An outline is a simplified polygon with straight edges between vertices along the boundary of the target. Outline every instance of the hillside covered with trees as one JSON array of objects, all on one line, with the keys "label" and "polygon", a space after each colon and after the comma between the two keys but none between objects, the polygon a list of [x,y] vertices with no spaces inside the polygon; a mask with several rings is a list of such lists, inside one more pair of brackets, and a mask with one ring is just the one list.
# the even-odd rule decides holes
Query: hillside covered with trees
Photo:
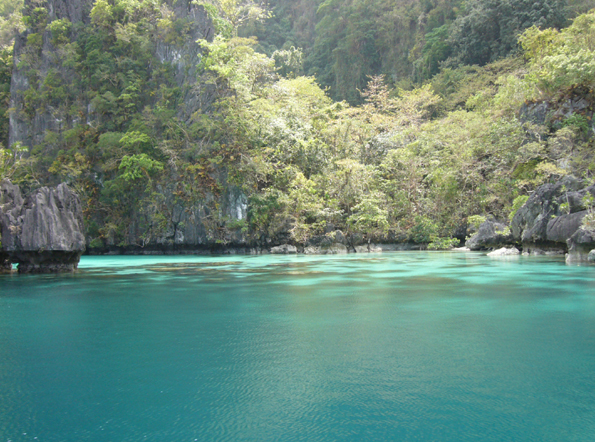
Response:
[{"label": "hillside covered with trees", "polygon": [[411,242],[445,249],[465,238],[468,228],[487,215],[506,221],[539,185],[570,174],[592,182],[595,169],[595,130],[592,119],[595,108],[595,11],[588,12],[588,2],[553,0],[523,1],[461,0],[274,0],[268,5],[236,0],[101,0],[81,2],[80,9],[59,8],[58,0],[26,0],[22,10],[13,1],[0,1],[1,64],[0,69],[1,135],[0,174],[27,189],[66,181],[83,199],[90,247],[147,247],[306,244],[322,236],[345,235],[353,241]]}]

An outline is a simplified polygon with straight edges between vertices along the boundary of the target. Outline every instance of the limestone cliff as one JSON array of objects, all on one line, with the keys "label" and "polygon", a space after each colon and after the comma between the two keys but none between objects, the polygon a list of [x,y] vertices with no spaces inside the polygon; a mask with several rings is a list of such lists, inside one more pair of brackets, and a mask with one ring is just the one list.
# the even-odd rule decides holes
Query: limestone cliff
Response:
[{"label": "limestone cliff", "polygon": [[[47,17],[41,30],[30,27],[16,38],[14,50],[14,64],[11,87],[11,105],[9,137],[9,145],[19,142],[28,147],[32,147],[42,142],[48,131],[59,133],[71,128],[82,120],[92,126],[99,117],[90,101],[81,105],[86,111],[85,115],[71,115],[51,106],[45,106],[35,109],[33,115],[27,114],[24,103],[24,95],[31,87],[40,88],[50,73],[54,76],[58,75],[66,79],[71,78],[75,73],[60,60],[59,53],[54,44],[50,24],[57,20],[67,20],[73,24],[70,41],[76,40],[78,26],[86,26],[90,21],[90,14],[95,0],[46,0],[43,4],[47,10]],[[171,6],[176,18],[186,19],[190,25],[185,31],[184,43],[180,45],[163,41],[157,43],[155,47],[155,56],[163,63],[171,63],[176,69],[175,79],[178,85],[183,91],[185,105],[179,111],[181,118],[187,120],[193,113],[209,104],[212,99],[209,89],[196,87],[196,69],[199,62],[200,48],[196,40],[212,38],[213,33],[212,24],[203,8],[192,4],[192,0],[175,0]],[[28,37],[37,32],[41,33],[41,47],[33,48]],[[25,9],[32,9],[40,2],[25,0]],[[23,60],[35,50],[34,62]]]},{"label": "limestone cliff", "polygon": [[70,190],[67,185],[62,184],[55,188],[42,187],[24,199],[18,186],[4,180],[0,185],[0,232],[2,239],[2,254],[11,262],[19,264],[19,272],[28,273],[70,271],[76,269],[81,255],[85,248],[84,228],[81,203],[77,195]]},{"label": "limestone cliff", "polygon": [[[79,88],[88,79],[67,61],[64,54],[74,51],[78,53],[78,60],[94,56],[84,46],[86,40],[79,38],[91,22],[90,14],[95,2],[91,0],[72,1],[60,0],[47,0],[42,4],[48,15],[37,22],[31,19],[28,29],[16,39],[14,53],[14,65],[11,88],[11,106],[9,138],[10,144],[19,143],[29,148],[35,156],[35,149],[43,149],[43,156],[63,162],[73,161],[76,150],[85,152],[87,140],[81,137],[70,143],[67,138],[73,133],[84,133],[88,128],[94,143],[106,132],[123,134],[128,128],[118,127],[105,127],[114,116],[97,106],[98,93],[86,94],[84,89],[52,102],[52,94],[78,79]],[[217,193],[207,188],[198,189],[199,198],[179,198],[181,172],[174,164],[163,173],[153,193],[159,194],[159,204],[131,204],[125,231],[114,232],[104,212],[90,210],[90,219],[101,231],[101,240],[91,244],[102,252],[118,250],[145,250],[190,251],[230,244],[241,247],[247,246],[247,242],[239,230],[230,233],[217,224],[219,219],[235,221],[247,219],[247,197],[237,188],[227,184],[227,172],[222,168],[211,173],[210,180],[218,183]],[[151,47],[152,57],[143,70],[173,72],[173,83],[167,87],[176,88],[177,115],[172,124],[183,130],[191,125],[200,113],[210,109],[215,98],[213,86],[199,82],[198,68],[202,50],[196,40],[213,38],[213,25],[202,6],[195,5],[191,0],[165,1],[166,12],[164,16],[172,23],[181,23],[179,32],[170,30],[168,36],[156,35],[147,36],[147,45]],[[151,107],[158,107],[160,78],[156,77],[153,91],[146,95],[155,97],[143,102],[134,103],[140,113]],[[65,19],[71,24],[60,46],[51,30],[52,23]],[[100,194],[104,188],[106,181],[115,178],[100,167],[90,173]],[[33,17],[38,2],[26,0],[26,13]],[[109,156],[100,145],[93,155]],[[46,86],[57,78],[62,83],[55,87]],[[121,160],[122,153],[109,160],[117,164]],[[121,105],[125,92],[114,100]],[[88,239],[98,238],[99,234],[95,231]],[[53,177],[49,176],[41,184],[47,184]],[[159,228],[155,228],[155,218],[159,218]],[[35,105],[43,96],[45,101],[40,105]],[[35,45],[35,36],[39,37],[39,46]],[[189,140],[199,145],[201,140]],[[47,141],[53,137],[58,142]],[[83,204],[93,204],[84,199]],[[128,75],[125,71],[116,75]]]}]

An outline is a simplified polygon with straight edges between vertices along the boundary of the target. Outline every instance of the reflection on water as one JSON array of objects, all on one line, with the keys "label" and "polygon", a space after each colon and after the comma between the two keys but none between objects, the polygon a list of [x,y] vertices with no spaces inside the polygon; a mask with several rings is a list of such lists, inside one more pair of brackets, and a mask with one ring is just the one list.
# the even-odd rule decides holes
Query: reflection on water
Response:
[{"label": "reflection on water", "polygon": [[171,257],[83,257],[79,272],[73,275],[0,276],[0,441],[274,441],[390,440],[409,441],[590,441],[595,429],[595,267],[568,267],[560,257],[520,257],[515,260],[491,260],[480,254],[406,252],[374,255],[323,256]]}]

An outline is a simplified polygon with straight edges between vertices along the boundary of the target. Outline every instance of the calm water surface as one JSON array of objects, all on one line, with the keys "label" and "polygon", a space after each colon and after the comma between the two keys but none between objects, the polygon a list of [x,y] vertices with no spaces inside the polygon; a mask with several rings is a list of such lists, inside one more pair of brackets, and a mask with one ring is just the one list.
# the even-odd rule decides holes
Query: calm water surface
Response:
[{"label": "calm water surface", "polygon": [[483,255],[421,252],[331,257],[83,257],[78,274],[57,276],[0,276],[0,442],[160,441],[595,441],[595,266],[569,267],[560,258],[524,258],[491,260]]}]

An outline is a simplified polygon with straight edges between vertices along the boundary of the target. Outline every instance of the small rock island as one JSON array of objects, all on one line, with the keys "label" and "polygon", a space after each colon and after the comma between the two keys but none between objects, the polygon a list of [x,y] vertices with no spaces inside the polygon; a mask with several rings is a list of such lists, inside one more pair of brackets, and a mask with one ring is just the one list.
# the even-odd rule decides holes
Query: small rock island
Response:
[{"label": "small rock island", "polygon": [[54,188],[43,187],[24,197],[18,185],[13,184],[7,180],[0,182],[0,230],[1,238],[0,259],[1,269],[5,271],[10,270],[13,264],[17,264],[19,273],[47,273],[68,272],[76,269],[81,255],[85,249],[85,241],[81,200],[67,185],[63,183]]}]

